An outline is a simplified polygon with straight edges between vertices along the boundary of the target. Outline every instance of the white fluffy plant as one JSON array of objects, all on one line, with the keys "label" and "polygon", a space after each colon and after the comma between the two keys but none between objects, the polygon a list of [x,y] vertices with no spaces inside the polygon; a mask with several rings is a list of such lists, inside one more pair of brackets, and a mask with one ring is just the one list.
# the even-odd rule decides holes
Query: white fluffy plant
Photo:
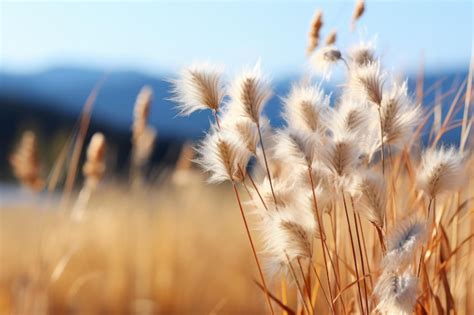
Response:
[{"label": "white fluffy plant", "polygon": [[[358,311],[367,315],[375,310],[383,314],[411,314],[416,300],[418,278],[410,273],[420,248],[426,240],[427,223],[416,219],[403,219],[400,223],[387,218],[387,206],[398,207],[393,201],[392,166],[385,171],[385,151],[391,154],[393,149],[409,150],[414,131],[420,121],[421,109],[409,96],[406,82],[400,83],[393,80],[376,57],[372,45],[362,43],[350,51],[347,56],[333,46],[317,48],[311,56],[315,70],[327,79],[333,65],[340,62],[345,65],[347,72],[346,82],[340,90],[327,94],[321,88],[322,82],[315,84],[311,80],[292,86],[287,96],[282,98],[284,126],[274,131],[266,117],[262,113],[272,94],[269,79],[262,72],[259,64],[238,74],[225,92],[215,71],[201,71],[208,84],[197,84],[191,80],[195,92],[191,93],[175,89],[182,96],[175,99],[186,102],[187,97],[196,98],[188,105],[179,105],[184,113],[199,109],[210,108],[220,122],[204,140],[198,149],[200,153],[199,163],[210,175],[210,182],[232,181],[259,269],[261,270],[235,184],[248,178],[252,180],[256,194],[248,192],[257,218],[256,225],[263,242],[263,253],[267,259],[266,270],[272,275],[281,273],[297,286],[301,304],[309,314],[313,306],[306,296],[305,290],[311,290],[305,281],[316,271],[316,263],[314,239],[319,239],[327,283],[323,285],[317,273],[319,284],[331,311],[336,314],[334,294],[341,293],[342,287],[336,266],[341,239],[333,234],[335,248],[331,250],[327,237],[325,223],[333,224],[331,231],[345,229],[352,250],[354,287],[358,288]],[[464,181],[463,156],[455,150],[443,148],[425,150],[417,174],[417,186],[432,200],[440,194],[457,189]],[[359,213],[370,222],[376,230],[381,247],[382,275],[371,284],[366,278],[370,269],[370,260],[365,252],[364,228]],[[247,165],[255,157],[257,169],[264,170],[254,183]],[[335,221],[343,210],[347,227]],[[330,95],[336,95],[335,106],[330,106]],[[370,306],[371,293],[376,299],[376,305]],[[224,94],[228,94],[225,107],[221,106]]]}]

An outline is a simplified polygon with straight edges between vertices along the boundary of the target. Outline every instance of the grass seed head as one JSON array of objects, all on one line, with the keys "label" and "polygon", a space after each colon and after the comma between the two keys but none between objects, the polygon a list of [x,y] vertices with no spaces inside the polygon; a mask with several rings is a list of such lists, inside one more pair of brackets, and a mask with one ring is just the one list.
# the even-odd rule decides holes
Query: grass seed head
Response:
[{"label": "grass seed head", "polygon": [[179,78],[171,81],[173,87],[172,91],[173,95],[172,99],[177,103],[177,107],[180,115],[187,116],[196,111],[209,109],[215,112],[219,109],[223,100],[225,93],[221,78],[222,74],[222,69],[214,65],[206,63],[195,63],[181,71]]},{"label": "grass seed head", "polygon": [[10,162],[14,175],[19,179],[22,184],[34,190],[41,190],[43,186],[43,181],[40,174],[40,165],[36,135],[31,131],[25,131],[22,135],[20,142],[17,147],[15,152],[10,157]]}]

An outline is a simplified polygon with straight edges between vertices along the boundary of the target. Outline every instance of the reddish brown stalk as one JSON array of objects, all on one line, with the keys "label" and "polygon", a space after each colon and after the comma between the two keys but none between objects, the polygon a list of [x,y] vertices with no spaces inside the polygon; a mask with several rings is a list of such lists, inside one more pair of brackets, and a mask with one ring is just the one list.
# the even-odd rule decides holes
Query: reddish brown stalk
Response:
[{"label": "reddish brown stalk", "polygon": [[[316,196],[313,187],[314,187],[314,183],[311,171],[311,167],[309,165],[308,167],[308,171],[313,198],[318,226],[320,233],[320,238],[323,255],[324,263],[326,272],[328,289],[331,300],[332,301],[334,300],[333,299],[330,281],[329,269],[327,261],[325,244],[326,240],[325,234],[319,213]],[[334,310],[334,306],[335,305],[331,304],[331,310],[334,315]]]},{"label": "reddish brown stalk", "polygon": [[241,183],[248,195],[251,200],[254,200],[253,196],[244,180]]},{"label": "reddish brown stalk", "polygon": [[[281,307],[283,311],[283,315],[296,315],[296,312],[286,305],[286,301],[280,301],[276,296],[269,292],[270,297],[277,305]],[[258,286],[258,288],[264,291],[264,289],[262,285],[257,280],[253,279],[254,283]]]},{"label": "reddish brown stalk", "polygon": [[[336,283],[336,286],[338,290],[341,290],[341,286],[339,280],[339,278],[336,272],[336,265],[331,256],[330,252],[331,252],[327,244],[327,242],[324,242],[324,245],[328,254],[328,258],[331,266],[332,268]],[[344,303],[342,299],[341,300],[343,308],[344,310],[345,308]],[[334,251],[334,255],[336,255],[336,262],[338,258],[337,256],[337,252]]]},{"label": "reddish brown stalk", "polygon": [[[350,237],[352,254],[354,263],[354,266],[356,274],[356,278],[359,279],[359,273],[356,254],[354,245],[354,241],[348,211],[344,192],[345,191],[341,190],[341,194],[343,199],[343,203],[345,212],[345,215],[348,227]],[[362,295],[361,291],[360,284],[361,283],[357,282],[358,291],[360,307],[362,313],[365,313],[362,301]]]},{"label": "reddish brown stalk", "polygon": [[373,288],[373,284],[372,275],[370,267],[370,263],[369,263],[365,236],[360,215],[360,213],[357,213],[357,217],[358,223],[360,227],[362,239],[362,242],[364,251],[365,259],[367,266],[369,276],[369,280],[372,288]]},{"label": "reddish brown stalk", "polygon": [[301,257],[297,257],[298,266],[301,273],[304,284],[305,289],[307,294],[309,305],[310,303],[311,312],[312,310],[311,314],[314,314],[314,309],[311,300],[311,289],[310,285],[306,280],[306,276],[301,263],[300,258]]},{"label": "reddish brown stalk", "polygon": [[364,278],[363,276],[364,288],[365,300],[366,310],[369,314],[368,295],[367,288],[366,275],[364,263],[364,259],[362,251],[362,247],[360,237],[359,229],[357,221],[357,218],[354,206],[354,202],[352,197],[350,197],[352,207],[354,223],[355,225],[357,240],[361,262],[362,271]]},{"label": "reddish brown stalk", "polygon": [[[247,174],[247,176],[250,180],[262,203],[266,210],[268,210],[268,208],[261,195],[251,175],[249,174]],[[221,128],[218,116],[216,110],[214,110],[212,111],[217,125],[220,130]],[[239,170],[241,173],[244,178],[244,174],[240,166],[239,165]],[[248,189],[246,186],[245,188],[248,190]],[[273,190],[272,191],[273,193]]]},{"label": "reddish brown stalk", "polygon": [[250,243],[254,258],[256,262],[259,273],[264,289],[265,292],[268,305],[272,315],[274,315],[274,311],[271,302],[269,293],[264,276],[262,270],[256,251],[246,218],[241,202],[239,194],[236,185],[234,181],[232,181],[232,184],[233,188],[239,207],[241,214],[245,227],[248,238]]},{"label": "reddish brown stalk", "polygon": [[377,226],[375,226],[375,227],[380,244],[382,251],[383,255],[385,255],[386,251],[386,247],[384,239],[383,232],[381,228]]},{"label": "reddish brown stalk", "polygon": [[349,284],[344,287],[336,296],[334,300],[334,302],[338,300],[336,299],[342,298],[342,294],[347,290],[353,286],[354,284],[358,283],[363,279],[359,278],[355,280]]},{"label": "reddish brown stalk", "polygon": [[289,258],[289,257],[286,252],[285,253],[289,267],[290,270],[296,284],[298,293],[299,293],[302,300],[303,305],[308,314],[310,314],[308,307],[306,304],[304,294],[302,291],[301,287],[297,278],[297,276]]},{"label": "reddish brown stalk", "polygon": [[263,198],[260,193],[258,188],[255,183],[250,173],[248,174],[247,175],[251,182],[254,189],[258,195],[265,209],[268,210],[268,208]]},{"label": "reddish brown stalk", "polygon": [[[340,282],[339,281],[341,278],[340,274],[339,259],[337,251],[338,246],[337,237],[336,238],[337,232],[337,217],[335,214],[333,219],[331,216],[330,224],[331,222],[331,228],[333,236],[333,240],[335,245],[334,252],[335,257],[336,255],[336,260],[333,266],[337,286],[339,291],[341,290]],[[344,300],[341,295],[341,302],[343,309],[343,310],[346,315],[346,312]],[[332,258],[331,261],[332,263]]]},{"label": "reddish brown stalk", "polygon": [[265,150],[262,137],[260,125],[261,124],[257,123],[257,128],[259,136],[259,139],[262,150],[266,170],[269,181],[269,183],[274,201],[275,203],[275,207],[278,208],[277,203],[276,197],[274,191],[271,177],[267,159]]},{"label": "reddish brown stalk", "polygon": [[[262,203],[266,210],[268,210],[268,208],[261,195],[251,175],[249,174],[247,174],[247,176],[250,180]],[[217,110],[213,110],[213,115],[215,119],[217,125],[220,130],[221,128],[217,112]],[[244,178],[244,174],[239,164],[239,171],[241,172],[242,178]],[[249,194],[250,196],[250,192],[248,190],[247,185],[246,187],[244,182],[244,184],[245,188]]]},{"label": "reddish brown stalk", "polygon": [[316,269],[312,263],[311,262],[311,266],[313,271],[314,272],[320,287],[323,294],[327,303],[328,303],[328,307],[331,308],[331,303],[327,295],[327,294],[324,289],[320,278],[318,274]]}]

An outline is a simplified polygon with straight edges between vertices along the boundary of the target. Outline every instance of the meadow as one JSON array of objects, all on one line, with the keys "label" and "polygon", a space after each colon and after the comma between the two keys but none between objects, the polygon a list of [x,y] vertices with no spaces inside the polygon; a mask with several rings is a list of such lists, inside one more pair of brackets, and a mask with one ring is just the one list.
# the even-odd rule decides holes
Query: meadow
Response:
[{"label": "meadow", "polygon": [[[185,145],[174,168],[161,169],[151,177],[147,165],[159,132],[147,122],[155,96],[146,85],[137,96],[130,137],[132,146],[128,179],[118,179],[107,167],[107,134],[98,133],[86,138],[91,109],[100,84],[91,94],[74,131],[45,177],[35,133],[26,130],[10,158],[11,169],[31,198],[20,206],[10,202],[0,210],[0,314],[467,314],[474,313],[473,231],[474,163],[472,156],[472,65],[468,76],[452,89],[450,102],[441,97],[436,104],[419,104],[432,87],[424,87],[421,77],[416,92],[408,91],[406,82],[385,68],[374,44],[368,40],[344,49],[336,48],[337,33],[329,33],[325,40],[319,37],[323,22],[323,12],[317,10],[308,35],[308,72],[292,85],[288,95],[280,95],[284,127],[274,128],[263,110],[272,94],[271,82],[258,63],[228,80],[224,69],[209,63],[193,63],[171,78],[173,100],[180,115],[187,116],[201,110],[209,112],[211,127],[198,143]],[[336,68],[345,75],[331,92],[321,88]],[[357,3],[351,25],[355,29],[365,9],[363,0]],[[443,144],[445,134],[458,129],[460,138],[450,145]]]}]

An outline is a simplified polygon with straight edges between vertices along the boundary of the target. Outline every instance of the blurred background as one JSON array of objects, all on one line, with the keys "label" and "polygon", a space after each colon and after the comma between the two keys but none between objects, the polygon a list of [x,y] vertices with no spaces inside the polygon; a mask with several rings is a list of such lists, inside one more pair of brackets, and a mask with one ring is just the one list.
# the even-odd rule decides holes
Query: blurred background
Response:
[{"label": "blurred background", "polygon": [[[384,66],[398,77],[408,79],[409,92],[428,112],[433,111],[421,140],[428,140],[432,124],[438,125],[452,107],[454,124],[463,118],[462,104],[473,48],[473,1],[366,1],[366,10],[353,32],[350,25],[356,1],[168,1],[42,1],[0,0],[0,314],[218,314],[265,314],[266,307],[262,293],[253,281],[258,277],[231,187],[206,185],[204,175],[191,168],[192,150],[188,144],[201,138],[210,125],[209,113],[197,113],[189,117],[178,117],[170,93],[170,80],[177,77],[180,69],[196,61],[209,61],[224,66],[227,81],[243,68],[260,61],[263,71],[271,77],[274,93],[265,110],[274,125],[281,126],[280,103],[293,83],[307,76],[310,67],[306,52],[312,19],[317,9],[323,9],[322,42],[333,29],[337,32],[336,44],[343,52],[361,41],[373,41]],[[149,123],[158,131],[157,141],[148,166],[139,173],[152,183],[135,185],[130,159],[133,113],[137,95],[145,84],[153,88],[154,96]],[[59,180],[39,194],[19,188],[8,161],[26,129],[36,134],[41,177],[47,184]],[[85,148],[94,132],[103,132],[106,138],[106,174],[102,185],[93,193],[81,185]],[[81,113],[92,91],[99,86],[80,160],[72,163],[73,145],[77,144]],[[332,78],[323,85],[334,100],[344,77],[344,65],[337,65]],[[444,143],[459,144],[458,128],[443,135]],[[76,209],[86,210],[86,216],[79,221],[72,216]],[[289,292],[289,305],[295,305],[296,294]],[[401,205],[412,201],[402,192]],[[271,289],[279,293],[279,282]]]},{"label": "blurred background", "polygon": [[[180,147],[186,140],[199,138],[209,126],[208,114],[202,113],[188,118],[178,117],[169,96],[169,82],[181,68],[195,61],[210,61],[223,65],[229,78],[243,67],[261,60],[263,70],[271,76],[275,93],[266,110],[273,122],[279,124],[279,96],[284,96],[293,81],[300,79],[308,66],[305,51],[311,21],[316,9],[321,8],[324,12],[323,39],[332,29],[337,31],[337,46],[343,50],[362,40],[374,40],[385,65],[399,75],[408,77],[412,94],[416,92],[415,83],[422,74],[424,90],[423,103],[431,107],[437,95],[442,95],[444,102],[449,103],[449,96],[454,97],[453,86],[458,86],[466,78],[472,49],[473,27],[473,1],[367,1],[366,12],[359,22],[355,32],[350,32],[350,21],[354,6],[354,1],[218,1],[203,2],[99,1],[2,1],[0,9],[0,179],[11,180],[12,175],[8,168],[8,156],[23,130],[30,129],[36,132],[47,170],[59,152],[60,146],[71,133],[89,94],[99,80],[103,83],[93,108],[90,132],[101,131],[107,135],[110,150],[116,158],[111,162],[117,170],[126,168],[130,147],[130,128],[135,98],[142,86],[150,85],[155,93],[150,122],[159,132],[157,148],[152,156],[152,163],[174,164]],[[336,85],[340,72],[328,83]]]}]

